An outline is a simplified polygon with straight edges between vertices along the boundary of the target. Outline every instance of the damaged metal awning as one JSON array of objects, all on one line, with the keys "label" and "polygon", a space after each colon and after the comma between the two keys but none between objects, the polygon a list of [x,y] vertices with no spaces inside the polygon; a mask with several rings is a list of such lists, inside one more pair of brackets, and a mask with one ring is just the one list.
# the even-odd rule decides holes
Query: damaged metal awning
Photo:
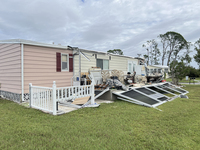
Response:
[{"label": "damaged metal awning", "polygon": [[183,95],[188,93],[188,91],[176,86],[169,83],[159,83],[157,84],[140,87],[134,88],[135,87],[129,88],[129,91],[116,91],[112,93],[118,96],[116,97],[121,100],[127,101],[133,103],[149,107],[153,107],[154,108],[168,101],[170,101],[178,97],[182,94],[184,94]]}]

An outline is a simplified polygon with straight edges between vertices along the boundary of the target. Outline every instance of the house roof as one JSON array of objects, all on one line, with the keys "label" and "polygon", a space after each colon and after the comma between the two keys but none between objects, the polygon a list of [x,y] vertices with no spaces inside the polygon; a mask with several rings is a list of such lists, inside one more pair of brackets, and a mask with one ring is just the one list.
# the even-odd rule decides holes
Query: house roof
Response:
[{"label": "house roof", "polygon": [[46,47],[57,48],[64,49],[68,49],[68,46],[57,45],[51,44],[42,43],[28,40],[18,39],[10,39],[8,40],[0,40],[0,43],[13,43],[24,44],[28,45],[41,46]]},{"label": "house roof", "polygon": [[140,59],[144,60],[144,58],[138,57],[134,57],[123,55],[114,54],[105,52],[96,51],[92,50],[88,50],[82,49],[80,48],[81,51],[85,52],[89,52],[97,54],[104,54],[110,56],[108,55],[112,56],[116,56],[129,58]]},{"label": "house roof", "polygon": [[[0,43],[14,43],[23,44],[36,46],[40,46],[54,48],[64,49],[68,49],[69,51],[69,47],[67,46],[58,45],[50,44],[42,43],[29,40],[19,39],[11,39],[7,40],[0,40]],[[82,49],[80,48],[81,51],[85,52],[89,52],[99,54],[103,54],[112,56],[116,56],[129,58],[140,59],[144,60],[144,58],[138,57],[133,57],[122,55],[115,54],[104,52],[97,51],[91,50]]]}]

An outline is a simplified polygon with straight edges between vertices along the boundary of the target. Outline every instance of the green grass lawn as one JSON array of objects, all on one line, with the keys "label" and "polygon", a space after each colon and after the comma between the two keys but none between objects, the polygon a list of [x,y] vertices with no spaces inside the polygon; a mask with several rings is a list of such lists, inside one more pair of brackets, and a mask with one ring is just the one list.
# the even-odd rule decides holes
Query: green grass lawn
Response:
[{"label": "green grass lawn", "polygon": [[[186,80],[185,78],[179,81],[181,83],[189,83],[189,80]],[[164,80],[168,81],[166,82],[172,82],[172,80],[173,79],[169,78]],[[195,83],[200,82],[200,78],[196,78],[194,79],[199,81],[194,81]],[[191,80],[191,83],[193,83],[193,80]]]},{"label": "green grass lawn", "polygon": [[149,108],[122,101],[116,101],[115,103],[107,104],[101,104],[99,108],[86,108],[77,110],[70,113],[59,116],[48,115],[38,110],[27,108],[10,101],[0,99],[0,149],[49,149],[120,149],[182,149],[200,149],[200,94],[195,91],[200,91],[200,85],[188,85],[184,88],[189,91],[188,95],[189,99],[184,99],[178,98],[170,102],[168,102],[158,107],[161,111],[151,108]]}]

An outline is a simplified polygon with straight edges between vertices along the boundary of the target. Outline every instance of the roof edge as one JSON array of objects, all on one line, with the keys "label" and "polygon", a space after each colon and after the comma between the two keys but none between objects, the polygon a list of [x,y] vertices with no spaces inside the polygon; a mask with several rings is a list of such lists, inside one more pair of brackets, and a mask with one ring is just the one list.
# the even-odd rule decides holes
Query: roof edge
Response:
[{"label": "roof edge", "polygon": [[56,45],[43,43],[27,41],[19,39],[20,40],[12,41],[5,41],[7,40],[3,41],[0,41],[0,43],[5,44],[23,44],[37,46],[47,47],[54,48],[65,49],[72,50],[67,47],[69,46],[66,46]]}]

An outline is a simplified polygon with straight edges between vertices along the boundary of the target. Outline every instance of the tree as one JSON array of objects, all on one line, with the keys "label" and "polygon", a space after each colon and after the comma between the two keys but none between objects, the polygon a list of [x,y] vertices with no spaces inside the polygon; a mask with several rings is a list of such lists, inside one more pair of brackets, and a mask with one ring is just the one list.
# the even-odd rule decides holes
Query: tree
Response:
[{"label": "tree", "polygon": [[116,49],[112,50],[109,50],[106,52],[111,53],[121,55],[123,55],[123,51],[120,49]]},{"label": "tree", "polygon": [[163,51],[162,49],[162,60],[161,58],[162,62],[161,64],[164,65],[164,61],[166,58],[167,53],[167,49],[169,46],[169,41],[166,39],[168,39],[166,34],[161,34],[157,37],[161,39],[162,47]]},{"label": "tree", "polygon": [[200,73],[199,70],[191,66],[188,67],[189,71],[187,75],[187,76],[192,77],[199,77]]},{"label": "tree", "polygon": [[194,45],[195,47],[196,52],[197,50],[197,54],[195,55],[194,56],[195,61],[196,61],[199,66],[199,70],[200,68],[200,39],[196,41]]},{"label": "tree", "polygon": [[159,49],[158,48],[158,43],[156,42],[152,43],[154,44],[153,50],[151,54],[152,56],[154,66],[155,65],[159,65],[160,63],[159,62],[159,58],[161,54]]},{"label": "tree", "polygon": [[163,35],[165,39],[165,40],[169,45],[169,49],[167,50],[168,58],[167,62],[167,66],[169,66],[170,62],[172,57],[176,58],[177,57],[179,52],[185,49],[188,49],[189,44],[188,43],[182,35],[178,33],[171,31],[169,32],[168,32]]},{"label": "tree", "polygon": [[[170,74],[172,78],[172,83],[178,85],[179,81],[180,80],[181,80],[188,74],[190,69],[189,69],[188,65],[191,61],[191,57],[189,56],[189,52],[191,51],[187,50],[181,57],[178,57],[174,58],[174,59],[170,64]],[[180,59],[177,59],[178,58]]]},{"label": "tree", "polygon": [[146,60],[148,66],[149,65],[155,65],[159,64],[160,49],[159,51],[158,47],[158,43],[153,39],[149,41],[148,40],[145,44],[141,45],[146,48],[147,52],[147,54],[143,55]]}]

